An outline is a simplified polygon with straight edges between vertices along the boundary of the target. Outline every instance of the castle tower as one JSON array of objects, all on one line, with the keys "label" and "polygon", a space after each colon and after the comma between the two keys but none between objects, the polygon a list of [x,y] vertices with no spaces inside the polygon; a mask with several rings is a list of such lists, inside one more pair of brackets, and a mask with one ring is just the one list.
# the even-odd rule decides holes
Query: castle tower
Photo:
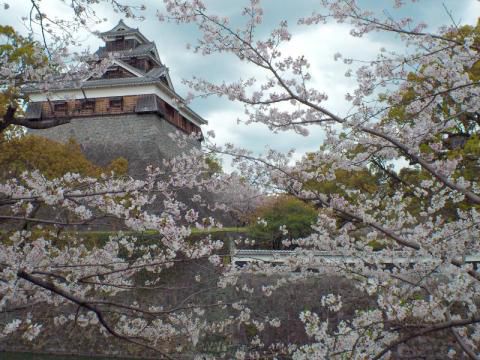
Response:
[{"label": "castle tower", "polygon": [[46,120],[56,118],[70,119],[69,123],[48,129],[30,131],[34,134],[47,137],[54,140],[65,142],[72,138],[80,144],[87,157],[95,163],[104,166],[117,157],[125,157],[129,162],[129,174],[133,176],[142,176],[147,165],[160,165],[163,158],[169,158],[182,151],[168,134],[178,131],[188,134],[198,133],[198,140],[191,140],[191,146],[199,147],[201,140],[201,125],[206,124],[205,120],[185,105],[183,99],[175,92],[166,67],[161,61],[154,43],[149,41],[138,29],[129,27],[121,20],[112,30],[99,34],[106,44],[95,52],[100,59],[113,56],[113,64],[100,76],[90,76],[80,82],[72,82],[50,89],[49,93],[33,88],[27,91],[30,98],[25,117],[31,120]]}]

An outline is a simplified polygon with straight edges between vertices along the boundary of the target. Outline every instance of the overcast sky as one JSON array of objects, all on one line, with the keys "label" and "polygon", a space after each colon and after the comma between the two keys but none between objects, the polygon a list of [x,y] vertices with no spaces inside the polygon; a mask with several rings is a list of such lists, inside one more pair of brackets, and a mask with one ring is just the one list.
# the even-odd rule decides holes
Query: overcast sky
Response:
[{"label": "overcast sky", "polygon": [[[308,15],[318,7],[319,0],[262,0],[265,10],[265,20],[258,32],[260,36],[262,32],[267,32],[284,18],[288,21],[293,37],[290,43],[282,51],[293,55],[304,54],[310,60],[314,84],[329,95],[328,106],[335,112],[341,115],[348,113],[348,108],[343,96],[353,88],[353,83],[343,76],[347,67],[341,62],[335,62],[333,58],[336,52],[358,59],[369,60],[373,59],[380,48],[398,48],[399,45],[394,37],[377,36],[359,39],[350,37],[348,26],[333,24],[309,27],[295,25],[299,17]],[[227,81],[259,75],[257,71],[231,57],[203,57],[189,52],[186,48],[186,43],[195,43],[198,34],[193,26],[180,26],[173,24],[159,22],[155,16],[157,9],[162,9],[163,1],[159,0],[132,1],[128,4],[143,3],[147,6],[145,22],[137,22],[126,19],[126,24],[133,27],[138,27],[148,39],[155,41],[162,60],[169,68],[176,91],[184,97],[188,91],[182,84],[180,80],[198,76],[215,81]],[[307,138],[290,132],[273,135],[264,125],[237,125],[237,119],[243,117],[243,107],[224,99],[213,98],[206,100],[195,100],[190,106],[210,123],[204,130],[214,129],[217,135],[216,142],[231,142],[258,152],[263,152],[267,144],[274,149],[286,151],[294,147],[299,154],[318,149],[322,139],[321,131],[313,129]],[[480,0],[422,0],[401,10],[402,14],[424,21],[429,25],[429,29],[434,30],[441,24],[448,23],[449,19],[444,6],[448,8],[457,22],[464,24],[474,24],[480,13]],[[0,0],[8,2],[10,6],[9,10],[0,9],[0,22],[5,25],[9,24],[21,31],[23,27],[21,20],[22,16],[27,16],[30,9],[30,0]],[[242,6],[247,1],[205,0],[217,13],[238,19]],[[70,13],[69,8],[59,0],[42,0],[43,11],[63,17]],[[91,29],[101,31],[106,31],[113,27],[121,17],[104,5],[98,11],[99,16],[107,18],[108,22]],[[394,0],[363,0],[362,4],[376,11],[396,12],[391,8]],[[86,32],[77,35],[82,44],[94,51],[102,42],[93,35]]]}]

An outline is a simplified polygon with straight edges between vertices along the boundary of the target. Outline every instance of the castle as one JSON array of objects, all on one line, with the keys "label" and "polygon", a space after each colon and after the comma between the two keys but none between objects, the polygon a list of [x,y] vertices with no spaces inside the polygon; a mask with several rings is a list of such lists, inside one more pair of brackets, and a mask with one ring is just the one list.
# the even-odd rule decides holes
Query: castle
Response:
[{"label": "castle", "polygon": [[68,119],[69,123],[48,129],[31,131],[31,133],[66,143],[71,137],[80,144],[87,157],[96,164],[104,166],[117,157],[125,157],[129,162],[129,174],[133,176],[142,176],[147,165],[159,165],[163,159],[174,156],[181,151],[169,134],[179,131],[185,134],[196,133],[198,136],[190,141],[190,146],[199,147],[202,140],[201,126],[207,123],[204,119],[189,108],[175,91],[169,76],[168,69],[161,61],[154,42],[150,42],[139,30],[129,27],[121,20],[114,28],[99,35],[106,44],[95,52],[99,59],[110,57],[114,60],[102,75],[90,76],[80,82],[63,83],[56,88],[49,89],[49,93],[33,88],[27,90],[30,100],[25,115],[28,120]]}]

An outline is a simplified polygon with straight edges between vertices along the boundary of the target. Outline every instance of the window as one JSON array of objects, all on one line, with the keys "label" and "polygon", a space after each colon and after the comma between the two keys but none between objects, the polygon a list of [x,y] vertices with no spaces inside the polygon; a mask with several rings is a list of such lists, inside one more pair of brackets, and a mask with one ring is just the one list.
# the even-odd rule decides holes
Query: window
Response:
[{"label": "window", "polygon": [[123,36],[116,36],[114,40],[107,41],[106,45],[107,49],[107,51],[117,51],[124,50],[125,47],[124,38]]},{"label": "window", "polygon": [[126,40],[125,41],[125,49],[133,49],[137,47],[137,41],[134,39],[128,39]]},{"label": "window", "polygon": [[81,100],[80,101],[80,110],[85,111],[92,111],[92,113],[95,109],[95,100],[87,99],[83,99]]},{"label": "window", "polygon": [[56,104],[55,102],[53,107],[54,113],[58,113],[65,114],[67,113],[68,105],[67,107],[67,102],[57,102]]},{"label": "window", "polygon": [[117,66],[113,66],[109,68],[102,77],[105,78],[120,78],[124,77],[125,73],[121,67]]},{"label": "window", "polygon": [[109,103],[109,108],[111,109],[122,110],[123,108],[123,98],[121,97],[116,97],[114,98],[110,98]]}]

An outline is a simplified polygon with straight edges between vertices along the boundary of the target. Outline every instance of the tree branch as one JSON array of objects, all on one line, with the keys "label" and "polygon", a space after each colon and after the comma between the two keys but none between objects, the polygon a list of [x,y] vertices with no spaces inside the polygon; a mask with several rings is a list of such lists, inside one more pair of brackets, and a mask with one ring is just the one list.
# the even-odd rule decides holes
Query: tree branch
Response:
[{"label": "tree branch", "polygon": [[45,120],[31,120],[23,118],[15,117],[15,114],[17,110],[16,106],[9,105],[4,116],[2,118],[0,122],[0,134],[10,125],[17,125],[26,127],[32,129],[45,129],[54,127],[68,123],[72,120],[68,117],[61,117]]},{"label": "tree branch", "polygon": [[60,296],[86,309],[95,313],[99,321],[109,334],[113,335],[113,336],[131,343],[137,345],[147,348],[160,354],[165,359],[173,360],[174,359],[152,346],[133,339],[117,332],[105,319],[102,312],[95,306],[88,302],[88,300],[80,298],[70,293],[50,282],[45,281],[28,273],[21,269],[17,274],[17,276],[33,284],[50,291],[55,294]]},{"label": "tree branch", "polygon": [[373,360],[378,360],[382,358],[386,354],[393,349],[399,345],[408,341],[416,337],[443,330],[478,323],[480,322],[480,316],[476,315],[466,319],[458,320],[452,320],[436,324],[425,328],[421,330],[405,336],[399,339],[394,341],[387,346],[380,352],[371,359]]}]

